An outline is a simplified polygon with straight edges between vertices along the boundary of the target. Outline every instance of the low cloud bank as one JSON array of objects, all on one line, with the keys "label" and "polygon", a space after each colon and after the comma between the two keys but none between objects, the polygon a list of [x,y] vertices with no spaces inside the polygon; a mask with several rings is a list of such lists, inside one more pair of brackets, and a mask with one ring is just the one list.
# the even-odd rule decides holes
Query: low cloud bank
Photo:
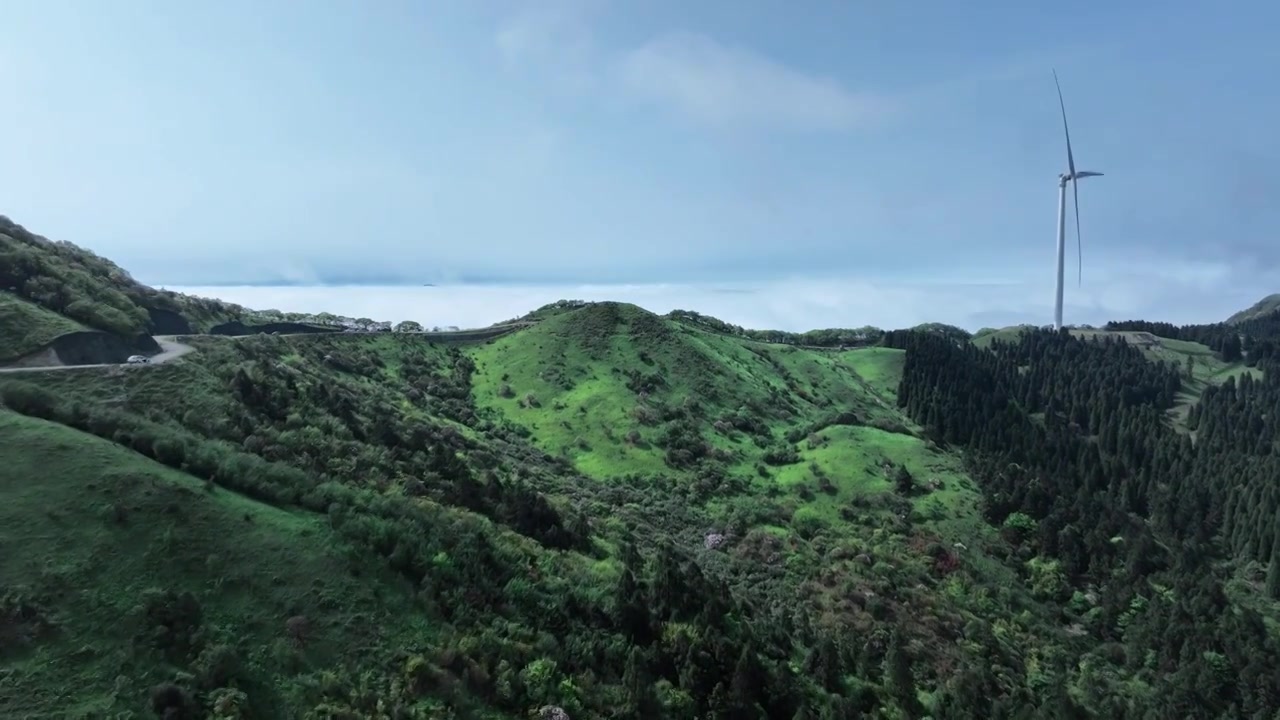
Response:
[{"label": "low cloud bank", "polygon": [[[927,283],[792,279],[750,284],[542,285],[374,286],[266,286],[168,287],[179,292],[219,298],[257,309],[331,313],[389,321],[415,320],[429,326],[478,327],[509,319],[560,299],[631,302],[659,314],[676,309],[692,310],[750,328],[800,331],[817,328],[873,325],[885,328],[907,327],[924,322],[943,322],[972,330],[1023,323],[1046,324],[1052,320],[1052,286],[1023,283],[989,284]],[[1065,316],[1069,324],[1097,324],[1116,319],[1143,318],[1181,323],[1218,321],[1255,301],[1273,289],[1239,284],[1224,276],[1207,282],[1204,275],[1129,276],[1120,272],[1080,289],[1068,287]]]}]

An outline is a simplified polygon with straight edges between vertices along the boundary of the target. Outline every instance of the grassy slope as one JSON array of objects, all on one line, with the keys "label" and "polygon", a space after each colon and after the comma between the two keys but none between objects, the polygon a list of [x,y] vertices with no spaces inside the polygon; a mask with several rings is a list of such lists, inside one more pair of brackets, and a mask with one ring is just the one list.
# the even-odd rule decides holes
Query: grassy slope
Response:
[{"label": "grassy slope", "polygon": [[[753,403],[769,411],[768,430],[774,442],[796,448],[800,461],[759,471],[763,451],[745,432],[724,435],[703,424],[704,441],[735,453],[729,471],[752,478],[748,495],[710,500],[706,509],[730,528],[738,518],[750,518],[746,525],[782,538],[824,536],[828,551],[814,563],[800,552],[791,563],[810,574],[842,578],[817,591],[815,601],[838,616],[849,592],[866,588],[870,579],[895,574],[891,567],[928,574],[922,551],[928,543],[963,544],[962,561],[979,583],[948,579],[945,591],[953,607],[979,611],[996,606],[987,594],[966,595],[982,584],[1009,588],[1001,602],[1024,608],[1026,599],[1018,576],[983,552],[999,541],[980,515],[980,493],[956,457],[936,449],[913,434],[910,421],[896,411],[895,394],[902,370],[903,352],[881,347],[829,353],[767,344],[692,329],[627,306],[608,309],[594,307],[549,318],[539,326],[474,349],[476,401],[531,431],[535,443],[549,453],[569,457],[581,472],[602,479],[629,473],[686,474],[663,464],[663,451],[647,439],[660,435],[658,429],[639,425],[632,411],[643,401],[624,385],[626,371],[661,372],[667,384],[649,395],[645,405],[676,404],[695,391],[708,421]],[[829,426],[788,444],[786,433],[842,410],[855,410],[866,425]],[[922,490],[902,507],[890,479],[891,467],[906,466]],[[758,512],[752,498],[777,498],[784,510],[781,516]],[[618,442],[630,429],[639,429],[647,441],[637,448]],[[914,508],[912,526],[904,527],[895,517]],[[868,568],[852,558],[861,556],[888,563]],[[501,397],[502,384],[510,385],[514,397]],[[537,407],[522,401],[529,392],[537,397]]]},{"label": "grassy slope", "polygon": [[233,304],[214,299],[189,296],[151,288],[133,279],[123,268],[85,248],[64,242],[52,242],[0,215],[0,289],[22,288],[22,294],[49,311],[75,320],[78,324],[128,337],[145,332],[150,324],[148,308],[176,312],[185,317],[196,332],[203,332],[220,323],[251,316],[252,312]]},{"label": "grassy slope", "polygon": [[1187,341],[1159,338],[1159,346],[1144,347],[1144,354],[1151,359],[1172,363],[1184,370],[1189,357],[1193,363],[1193,373],[1190,379],[1185,378],[1174,408],[1170,411],[1170,415],[1177,427],[1184,428],[1191,406],[1197,402],[1206,388],[1224,383],[1227,379],[1250,373],[1260,378],[1260,373],[1241,362],[1227,363],[1218,358],[1211,349],[1202,344]]},{"label": "grassy slope", "polygon": [[971,342],[978,347],[985,348],[997,340],[1002,340],[1008,342],[1016,340],[1019,335],[1027,328],[1032,326],[1024,325],[1020,325],[987,331],[975,336]]},{"label": "grassy slope", "polygon": [[1184,429],[1191,406],[1197,402],[1206,388],[1224,383],[1227,379],[1247,373],[1260,374],[1255,369],[1249,368],[1242,362],[1227,363],[1218,358],[1211,349],[1203,344],[1154,336],[1149,333],[1094,331],[1072,331],[1076,335],[1087,336],[1115,335],[1137,344],[1151,361],[1171,363],[1181,370],[1185,370],[1189,358],[1193,364],[1193,374],[1189,380],[1184,376],[1183,386],[1169,415],[1177,428]]},{"label": "grassy slope", "polygon": [[1280,293],[1266,296],[1252,306],[1248,308],[1235,313],[1225,321],[1229,324],[1238,324],[1254,318],[1262,317],[1280,308]]},{"label": "grassy slope", "polygon": [[[1184,370],[1189,357],[1193,363],[1193,376],[1188,380],[1184,377],[1184,383],[1170,416],[1176,427],[1184,429],[1191,406],[1197,402],[1206,388],[1226,382],[1230,378],[1252,372],[1258,378],[1260,373],[1241,362],[1226,363],[1219,359],[1209,347],[1199,343],[1160,337],[1143,332],[1138,332],[1072,329],[1072,334],[1081,337],[1093,337],[1116,336],[1137,344],[1149,360],[1171,363]],[[997,339],[1014,340],[1022,331],[1022,327],[1009,327],[983,335],[973,341],[978,347],[987,347]]]},{"label": "grassy slope", "polygon": [[[601,479],[624,474],[683,474],[665,464],[659,443],[647,441],[660,432],[636,421],[634,410],[639,405],[681,404],[690,395],[701,400],[703,417],[711,420],[753,404],[785,408],[768,422],[770,434],[781,443],[797,448],[800,461],[771,469],[762,487],[813,485],[814,469],[834,481],[839,491],[802,504],[819,510],[828,520],[835,520],[833,508],[857,495],[886,493],[885,461],[905,465],[923,481],[940,475],[957,482],[953,489],[974,489],[952,456],[927,449],[926,443],[913,435],[866,426],[828,426],[793,444],[782,440],[789,429],[805,427],[836,411],[856,410],[866,421],[907,428],[911,425],[893,406],[904,355],[898,349],[870,348],[834,353],[757,342],[693,329],[627,305],[607,310],[596,306],[580,312],[555,314],[538,327],[474,348],[476,401],[530,431],[535,443],[551,454],[570,457],[581,472]],[[722,433],[703,427],[705,442],[734,452],[733,471],[754,473],[763,453],[745,432]],[[659,372],[666,384],[643,398],[625,386],[628,371]],[[631,428],[647,438],[637,447],[619,441]],[[958,502],[973,504],[977,496],[970,494]],[[499,392],[504,384],[511,388],[511,398]],[[526,402],[531,393],[537,404]]]},{"label": "grassy slope", "polygon": [[[597,546],[613,547],[615,528],[637,523],[684,543],[698,544],[707,528],[728,529],[737,539],[729,552],[760,568],[733,582],[747,594],[772,585],[804,605],[817,624],[838,623],[871,631],[879,622],[849,597],[871,592],[912,622],[931,646],[929,677],[946,677],[949,656],[967,651],[945,638],[946,629],[975,616],[999,625],[1015,645],[1033,647],[1037,638],[1062,632],[1029,597],[1024,578],[991,555],[1002,543],[979,516],[979,494],[955,457],[914,436],[911,424],[896,411],[894,396],[902,366],[902,353],[880,347],[840,352],[806,350],[702,332],[629,306],[606,304],[552,315],[536,327],[467,350],[477,363],[471,394],[481,414],[528,429],[539,449],[571,459],[579,471],[594,478],[581,485],[530,474],[549,493],[582,509],[599,533]],[[97,372],[52,373],[31,379],[64,397],[172,419],[191,429],[216,428],[227,415],[228,371],[241,361],[237,348],[245,342],[271,353],[255,373],[273,367],[298,379],[301,389],[318,382],[357,395],[369,418],[389,412],[453,427],[519,468],[508,441],[494,439],[484,423],[463,426],[409,396],[404,374],[407,364],[444,359],[447,350],[415,338],[376,337],[198,339],[198,352],[177,363],[117,377]],[[634,418],[638,404],[653,409],[681,407],[690,396],[698,401],[694,425],[703,442],[727,453],[719,467],[743,482],[743,492],[717,493],[700,501],[681,488],[700,484],[702,470],[668,467],[661,444],[670,421],[644,425]],[[565,581],[607,592],[614,580],[613,561],[563,553],[538,561]],[[608,478],[628,474],[672,476],[678,496],[657,495],[622,508],[599,501],[613,493]],[[763,420],[763,434],[716,429],[714,422],[739,411]],[[895,492],[891,478],[896,466],[906,466],[921,488],[908,499]],[[644,400],[628,386],[628,371],[662,378]],[[939,574],[930,555],[939,546],[959,556],[959,571]],[[796,462],[767,466],[762,461],[766,449],[793,448]],[[319,360],[327,354],[356,359],[363,372],[342,372]],[[841,411],[855,411],[859,424],[822,426],[821,420]],[[785,561],[749,560],[775,542]],[[269,576],[279,570],[248,565],[245,574]],[[643,438],[635,448],[622,441],[632,428]],[[520,406],[528,392],[537,395],[536,407]],[[515,398],[500,397],[502,384],[511,384]],[[385,490],[399,498],[396,479]],[[163,577],[158,569],[142,571],[146,577]],[[341,577],[339,572],[317,571],[316,576]]]},{"label": "grassy slope", "polygon": [[[535,443],[550,454],[569,457],[581,472],[602,479],[623,474],[682,474],[665,463],[658,439],[662,425],[646,426],[635,419],[637,406],[679,405],[692,395],[702,403],[702,440],[733,454],[730,470],[756,476],[765,451],[746,432],[718,432],[710,421],[754,405],[771,414],[766,425],[774,444],[796,448],[800,461],[768,469],[762,487],[812,485],[820,475],[832,479],[840,492],[801,503],[834,520],[833,507],[859,493],[887,493],[886,463],[905,465],[922,483],[937,476],[948,491],[927,500],[928,504],[964,505],[971,516],[977,493],[952,456],[929,449],[895,407],[895,391],[902,372],[903,351],[876,347],[840,352],[815,351],[762,343],[701,331],[651,315],[633,306],[595,307],[558,315],[533,328],[474,349],[476,401],[531,431]],[[812,427],[831,414],[851,410],[859,415],[862,425],[827,427],[788,443],[787,431]],[[628,372],[659,373],[665,384],[643,398],[625,385]],[[634,446],[621,441],[629,430],[637,430],[645,440]],[[501,394],[502,385],[511,387],[511,398]]]},{"label": "grassy slope", "polygon": [[13,360],[41,348],[62,334],[86,329],[83,325],[8,292],[0,291],[0,338],[4,339],[0,347],[0,362]]},{"label": "grassy slope", "polygon": [[[699,330],[658,317],[630,305],[602,304],[550,317],[536,327],[477,348],[472,353],[478,367],[474,382],[477,403],[530,430],[539,446],[551,454],[570,458],[583,472],[595,477],[668,472],[659,443],[663,424],[643,422],[644,413],[696,400],[701,406],[697,413],[709,423],[740,410],[765,417],[771,430],[779,431],[844,409],[877,415],[881,401],[856,375],[851,366],[827,354],[749,341]],[[763,452],[740,433],[718,433],[704,426],[704,441],[736,454],[739,466],[753,466]],[[652,381],[650,388],[628,383],[633,376]],[[639,432],[640,442],[624,443],[628,431]]]},{"label": "grassy slope", "polygon": [[[0,692],[0,717],[24,717],[57,707],[56,717],[76,717],[131,710],[144,714],[149,686],[174,678],[175,669],[160,652],[135,639],[145,629],[138,607],[148,587],[194,592],[202,608],[207,635],[244,651],[245,676],[262,697],[283,701],[300,678],[315,669],[364,657],[367,650],[391,636],[406,644],[429,641],[432,631],[415,620],[405,593],[394,592],[398,582],[366,568],[366,578],[356,580],[342,543],[319,518],[269,507],[223,490],[205,490],[200,482],[105,441],[53,424],[0,410],[0,548],[2,592],[32,600],[55,629],[29,648],[19,644],[0,647],[0,687],[22,688],[20,693]],[[287,640],[285,619],[299,614],[309,618],[313,632],[304,651],[295,651]]]},{"label": "grassy slope", "polygon": [[896,396],[897,386],[901,378],[905,356],[904,351],[891,348],[871,347],[845,353],[841,357],[870,388],[883,400],[891,400]]}]

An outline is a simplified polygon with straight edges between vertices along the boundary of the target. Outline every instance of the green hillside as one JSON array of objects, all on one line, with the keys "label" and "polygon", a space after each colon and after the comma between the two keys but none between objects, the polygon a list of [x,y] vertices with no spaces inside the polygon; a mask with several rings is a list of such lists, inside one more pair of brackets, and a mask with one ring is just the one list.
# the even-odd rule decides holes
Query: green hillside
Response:
[{"label": "green hillside", "polygon": [[1231,315],[1225,322],[1229,325],[1239,325],[1249,321],[1264,318],[1273,314],[1280,309],[1280,293],[1275,293],[1267,296],[1252,306]]},{"label": "green hillside", "polygon": [[155,289],[137,282],[123,268],[89,250],[67,242],[55,242],[31,232],[0,215],[0,291],[7,291],[81,326],[111,333],[124,338],[132,338],[145,333],[172,334],[173,327],[157,327],[155,313],[181,318],[190,330],[202,332],[217,324],[246,316],[249,311],[231,303]]},{"label": "green hillside", "polygon": [[4,339],[0,344],[0,363],[18,358],[45,346],[59,336],[71,332],[85,330],[84,326],[72,320],[8,292],[0,291],[0,338]]},{"label": "green hillside", "polygon": [[[0,691],[0,716],[147,717],[181,706],[180,717],[379,718],[555,717],[762,718],[1270,717],[1277,710],[1280,612],[1279,471],[1279,312],[1231,328],[1134,322],[1064,334],[1021,328],[978,335],[934,323],[907,330],[748,331],[687,310],[660,317],[629,304],[562,301],[525,315],[533,324],[485,343],[391,334],[193,336],[194,352],[161,366],[0,375]],[[7,322],[27,339],[62,333],[73,314],[57,303],[113,275],[87,255],[28,244],[47,302],[8,299]],[[211,300],[201,323],[224,311]],[[146,287],[121,297],[152,299]]]},{"label": "green hillside", "polygon": [[[602,481],[623,476],[663,475],[697,477],[712,471],[737,477],[764,496],[787,491],[786,512],[792,521],[769,525],[772,532],[784,536],[795,528],[810,536],[820,529],[831,535],[856,535],[861,531],[841,518],[841,509],[861,503],[896,503],[892,479],[898,467],[921,479],[921,492],[914,502],[924,517],[972,516],[979,497],[954,458],[931,447],[895,408],[894,395],[901,371],[902,351],[878,347],[839,352],[814,351],[748,340],[696,329],[629,305],[602,302],[557,315],[535,327],[471,350],[477,368],[472,380],[478,406],[517,426],[539,449],[572,462],[575,469]],[[710,515],[728,526],[749,530],[749,496],[709,503]],[[951,541],[981,536],[982,529],[968,525],[949,534]]]},{"label": "green hillside", "polygon": [[[405,337],[314,336],[195,339],[198,351],[179,362],[111,378],[90,371],[26,376],[24,383],[0,381],[10,403],[128,444],[149,455],[273,506],[341,518],[341,536],[417,586],[431,579],[426,597],[385,581],[378,596],[413,605],[428,626],[449,628],[433,649],[460,642],[490,680],[468,684],[465,670],[442,670],[467,688],[471,702],[518,714],[543,701],[581,709],[589,718],[627,700],[620,683],[635,662],[657,675],[665,662],[688,663],[670,641],[684,633],[709,633],[762,654],[763,671],[786,682],[779,703],[829,707],[891,703],[891,688],[876,674],[837,674],[829,686],[847,694],[830,698],[798,675],[818,638],[771,639],[779,621],[771,608],[805,608],[810,623],[871,633],[883,643],[912,643],[920,702],[927,702],[951,668],[974,662],[944,636],[961,617],[986,626],[1009,614],[1032,612],[1012,632],[1024,639],[1058,631],[1038,613],[1023,581],[996,559],[1004,540],[981,520],[979,493],[957,458],[919,438],[891,404],[901,352],[880,348],[836,353],[772,346],[689,329],[628,306],[605,303],[463,352]],[[654,699],[675,718],[709,702],[712,687],[682,686],[676,673],[653,684]],[[645,368],[665,378],[643,401],[658,418],[649,426],[633,419],[641,392],[626,386]],[[668,640],[616,624],[626,604],[649,596],[645,611]],[[470,525],[495,556],[463,565],[440,559],[474,553],[450,526]],[[394,527],[412,528],[413,545],[368,533],[378,516],[404,513]],[[541,658],[555,660],[560,692],[520,679]],[[545,397],[530,409],[497,391],[503,381]],[[618,436],[640,427],[648,448],[611,440],[601,424],[612,420]],[[561,452],[564,441],[589,431],[589,441],[614,450]],[[378,682],[392,682],[395,672],[375,655],[362,668]],[[704,586],[722,589],[722,614],[706,618]],[[704,549],[709,530],[729,537],[727,549]],[[412,634],[386,647],[387,663],[408,649]],[[732,651],[718,677],[732,679],[740,653]],[[491,683],[510,667],[512,691]],[[621,571],[637,588],[618,596]],[[625,638],[645,652],[634,659]],[[542,628],[559,622],[554,641]],[[944,605],[934,593],[948,587]]]},{"label": "green hillside", "polygon": [[[378,654],[392,638],[401,647],[438,641],[440,632],[416,618],[410,596],[387,570],[362,565],[350,546],[315,514],[273,507],[170,469],[118,445],[52,423],[0,410],[0,548],[0,641],[0,682],[11,691],[0,693],[0,717],[101,717],[153,707],[157,697],[185,707],[190,718],[202,706],[218,717],[283,717],[300,703],[321,706],[335,687],[327,673]],[[424,710],[441,706],[427,698],[417,705]]]},{"label": "green hillside", "polygon": [[1246,374],[1261,375],[1258,371],[1247,366],[1243,360],[1228,362],[1207,346],[1198,342],[1156,336],[1148,332],[1132,331],[1074,330],[1071,334],[1084,339],[1097,339],[1115,338],[1126,342],[1141,350],[1143,356],[1153,362],[1167,364],[1181,372],[1183,382],[1175,403],[1170,409],[1168,414],[1178,428],[1186,429],[1188,415],[1192,406],[1198,401],[1207,387],[1220,385],[1231,378]]},{"label": "green hillside", "polygon": [[1178,427],[1185,429],[1190,408],[1199,401],[1206,388],[1221,385],[1230,379],[1237,379],[1246,374],[1261,379],[1261,370],[1249,367],[1244,361],[1226,362],[1218,354],[1203,344],[1190,341],[1159,338],[1159,345],[1144,348],[1144,355],[1153,360],[1162,361],[1182,370],[1184,382],[1176,403],[1169,413]]},{"label": "green hillside", "polygon": [[707,455],[723,460],[730,468],[750,471],[772,454],[784,455],[799,437],[785,438],[788,432],[803,434],[849,414],[842,422],[870,422],[887,414],[876,396],[841,357],[745,340],[698,329],[656,316],[632,305],[601,303],[558,314],[530,329],[476,349],[471,355],[478,369],[473,379],[478,405],[527,430],[537,445],[551,454],[570,458],[580,470],[596,477],[654,473],[689,468]]},{"label": "green hillside", "polygon": [[[1070,329],[1071,336],[1087,340],[1113,338],[1130,344],[1139,349],[1144,357],[1153,362],[1168,364],[1182,372],[1183,383],[1168,414],[1175,426],[1183,430],[1188,430],[1188,416],[1193,405],[1198,402],[1206,388],[1218,386],[1233,378],[1248,374],[1260,379],[1262,373],[1242,359],[1228,362],[1222,359],[1221,354],[1199,342],[1159,336],[1147,331],[1119,330]],[[986,349],[996,342],[1017,343],[1024,333],[1032,331],[1030,326],[1018,326],[981,333],[974,338],[973,345]]]}]

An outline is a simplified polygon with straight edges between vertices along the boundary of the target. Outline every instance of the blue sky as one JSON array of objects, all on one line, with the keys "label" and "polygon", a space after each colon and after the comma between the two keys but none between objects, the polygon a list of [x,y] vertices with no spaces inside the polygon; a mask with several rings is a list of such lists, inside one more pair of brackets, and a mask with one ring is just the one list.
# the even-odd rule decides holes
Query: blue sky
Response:
[{"label": "blue sky", "polygon": [[[0,211],[39,233],[91,247],[151,283],[171,285],[500,281],[526,284],[792,282],[798,278],[868,280],[914,287],[1027,286],[1046,308],[1051,290],[1056,177],[1066,164],[1051,67],[1062,77],[1079,165],[1108,175],[1080,184],[1085,266],[1082,290],[1069,267],[1068,303],[1099,313],[1159,307],[1169,319],[1192,319],[1279,290],[1280,96],[1272,90],[1280,58],[1271,28],[1280,26],[1280,7],[1250,0],[1219,10],[1206,3],[869,2],[814,0],[804,4],[738,0],[355,1],[99,2],[7,2],[0,58]],[[1041,317],[1043,306],[992,308],[998,320]],[[1112,296],[1125,292],[1143,296],[1126,306]]]}]

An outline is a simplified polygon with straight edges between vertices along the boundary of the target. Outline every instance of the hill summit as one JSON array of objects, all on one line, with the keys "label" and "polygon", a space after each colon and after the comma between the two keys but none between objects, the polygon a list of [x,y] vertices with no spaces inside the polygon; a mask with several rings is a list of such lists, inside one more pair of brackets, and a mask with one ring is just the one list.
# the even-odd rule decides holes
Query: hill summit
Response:
[{"label": "hill summit", "polygon": [[1233,314],[1226,320],[1226,324],[1237,325],[1252,320],[1259,319],[1272,314],[1280,309],[1280,292],[1265,297],[1250,307]]}]

